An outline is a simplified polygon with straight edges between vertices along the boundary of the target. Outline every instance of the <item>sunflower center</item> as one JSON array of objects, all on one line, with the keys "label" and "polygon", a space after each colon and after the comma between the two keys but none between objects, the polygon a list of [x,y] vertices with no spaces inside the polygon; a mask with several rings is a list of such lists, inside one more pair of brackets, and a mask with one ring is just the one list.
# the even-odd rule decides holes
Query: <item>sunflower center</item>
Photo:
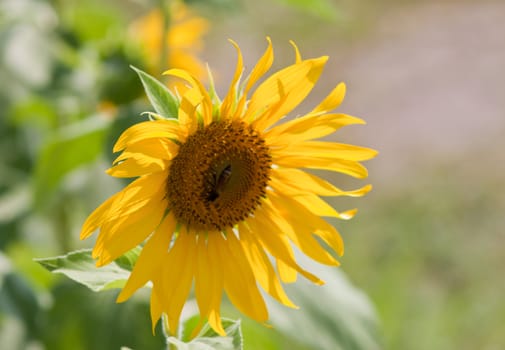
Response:
[{"label": "sunflower center", "polygon": [[260,199],[265,195],[270,173],[271,161],[269,150],[260,134],[249,125],[240,121],[219,121],[199,130],[192,135],[182,144],[176,157],[171,162],[167,184],[167,195],[171,209],[178,221],[192,229],[202,231],[214,231],[232,227],[253,213],[260,203]]}]

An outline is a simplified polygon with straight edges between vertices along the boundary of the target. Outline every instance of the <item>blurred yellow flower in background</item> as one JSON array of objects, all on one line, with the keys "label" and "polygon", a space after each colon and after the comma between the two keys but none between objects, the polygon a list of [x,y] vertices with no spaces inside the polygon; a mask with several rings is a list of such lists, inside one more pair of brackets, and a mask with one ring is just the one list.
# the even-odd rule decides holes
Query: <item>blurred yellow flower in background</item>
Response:
[{"label": "blurred yellow flower in background", "polygon": [[[208,21],[201,17],[194,15],[188,7],[179,1],[174,1],[170,8],[165,14],[158,8],[151,11],[147,14],[132,23],[129,29],[130,36],[141,48],[147,64],[147,70],[153,74],[157,74],[169,68],[178,68],[186,70],[200,79],[205,79],[206,71],[204,64],[198,59],[197,54],[202,50],[203,46],[202,36],[207,32],[209,25]],[[166,53],[164,58],[164,49]],[[166,24],[168,26],[165,31]]]},{"label": "blurred yellow flower in background", "polygon": [[270,76],[259,85],[248,100],[248,93],[272,65],[275,56],[269,39],[268,47],[246,80],[240,84],[243,67],[242,53],[237,45],[238,59],[235,74],[226,96],[221,102],[212,85],[207,91],[193,73],[180,69],[167,70],[166,75],[181,78],[188,86],[178,101],[178,118],[160,119],[138,123],[125,131],[114,146],[114,152],[122,152],[107,172],[114,177],[139,177],[124,189],[110,198],[94,211],[83,225],[81,239],[87,238],[99,227],[100,232],[93,251],[98,266],[105,265],[148,239],[129,278],[117,301],[125,301],[148,282],[152,281],[151,310],[153,328],[163,313],[167,315],[170,332],[175,332],[183,306],[193,286],[202,321],[206,319],[212,328],[221,335],[225,334],[219,315],[223,290],[241,312],[260,322],[267,322],[268,311],[257,284],[279,302],[289,307],[296,307],[285,293],[281,284],[294,282],[299,273],[316,284],[325,283],[298,265],[292,245],[319,263],[336,266],[340,263],[315,238],[321,239],[339,256],[345,251],[338,231],[321,217],[350,219],[357,210],[338,212],[319,196],[362,196],[372,189],[370,185],[351,191],[342,190],[303,169],[323,169],[361,178],[367,177],[367,170],[360,162],[374,157],[377,151],[353,145],[315,140],[331,134],[343,126],[364,123],[361,119],[332,111],[341,104],[345,94],[345,85],[341,83],[316,107],[301,117],[282,123],[277,123],[302,102],[315,85],[328,58],[302,59],[295,45],[296,62]]}]

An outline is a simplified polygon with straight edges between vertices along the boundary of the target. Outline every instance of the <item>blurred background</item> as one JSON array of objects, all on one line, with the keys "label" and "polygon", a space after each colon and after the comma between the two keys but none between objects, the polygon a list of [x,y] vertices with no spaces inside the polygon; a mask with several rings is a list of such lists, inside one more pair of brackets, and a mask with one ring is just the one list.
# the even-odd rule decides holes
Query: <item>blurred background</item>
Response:
[{"label": "blurred background", "polygon": [[[339,111],[364,118],[368,125],[346,127],[331,138],[344,142],[367,146],[379,150],[379,156],[367,164],[374,189],[366,198],[331,201],[340,210],[358,207],[361,212],[351,221],[335,222],[347,245],[341,269],[350,294],[359,295],[370,317],[372,342],[341,343],[341,349],[502,349],[505,345],[505,278],[505,176],[505,1],[471,0],[365,0],[189,1],[185,4],[143,0],[0,0],[0,348],[5,349],[118,349],[123,345],[136,349],[163,348],[161,332],[151,336],[147,297],[141,295],[122,305],[115,305],[115,290],[96,294],[64,277],[50,274],[32,260],[92,246],[92,241],[79,242],[80,227],[89,213],[125,183],[104,174],[112,159],[112,143],[126,127],[144,119],[139,113],[150,110],[138,78],[129,65],[136,66],[156,76],[169,67],[183,67],[203,77],[206,61],[213,70],[218,91],[223,96],[235,66],[236,52],[226,39],[235,39],[243,50],[247,73],[266,48],[266,35],[272,38],[276,55],[275,70],[295,61],[289,39],[297,42],[303,57],[331,56],[319,83],[298,111],[299,115],[316,104],[341,80],[347,83],[348,95]],[[245,349],[333,349],[301,340],[277,323],[278,316],[273,309],[273,330],[244,320]],[[310,288],[312,301],[324,305],[345,324],[346,310],[331,302],[340,289],[330,280],[324,292]],[[344,189],[362,186],[364,182],[335,176],[331,180]],[[300,317],[300,328],[308,325],[303,308],[291,317]]]}]

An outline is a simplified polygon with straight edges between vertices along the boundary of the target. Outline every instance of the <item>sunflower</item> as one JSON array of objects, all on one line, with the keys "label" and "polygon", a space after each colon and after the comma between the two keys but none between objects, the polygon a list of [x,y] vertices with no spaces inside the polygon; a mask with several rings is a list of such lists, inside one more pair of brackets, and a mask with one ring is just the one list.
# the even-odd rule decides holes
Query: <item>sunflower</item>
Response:
[{"label": "sunflower", "polygon": [[367,177],[367,169],[358,162],[375,157],[376,151],[367,148],[339,143],[314,140],[328,135],[349,124],[365,124],[361,119],[340,113],[329,113],[343,101],[346,86],[341,83],[317,106],[305,115],[282,123],[277,123],[297,106],[310,92],[320,76],[328,57],[302,59],[295,43],[296,62],[267,78],[248,96],[253,87],[272,65],[274,56],[270,38],[268,47],[244,82],[240,84],[243,62],[240,48],[232,42],[238,53],[237,67],[226,96],[221,102],[212,85],[207,91],[201,82],[184,70],[172,69],[164,73],[186,81],[187,88],[178,100],[178,118],[162,118],[138,123],[125,131],[114,146],[114,152],[122,152],[107,172],[114,177],[138,177],[130,185],[107,200],[91,214],[83,226],[81,240],[88,237],[97,229],[101,229],[93,251],[98,266],[104,266],[144,241],[141,253],[129,278],[118,297],[118,302],[123,302],[148,282],[152,282],[151,309],[153,329],[162,314],[166,314],[171,332],[175,332],[184,303],[193,287],[202,320],[206,320],[218,334],[225,334],[220,318],[220,307],[223,291],[242,313],[259,322],[268,320],[268,312],[258,285],[279,302],[289,307],[296,307],[286,294],[281,283],[293,283],[299,274],[317,284],[324,282],[300,266],[295,259],[294,246],[319,263],[336,266],[340,264],[330,250],[341,256],[344,251],[342,239],[336,229],[321,217],[350,219],[356,210],[338,212],[319,196],[362,196],[371,189],[370,185],[351,191],[343,190],[302,169],[323,169],[361,178]]},{"label": "sunflower", "polygon": [[[165,24],[164,15],[160,9],[153,10],[144,16],[134,21],[130,27],[130,36],[134,41],[139,43],[146,60],[148,71],[157,74],[162,70],[168,67],[185,69],[194,75],[200,78],[204,78],[206,71],[205,67],[202,62],[198,59],[197,54],[203,48],[202,37],[208,29],[209,24],[207,20],[201,17],[195,15],[180,1],[174,1],[170,8],[170,17],[168,30],[165,39],[163,34]],[[159,62],[165,45],[167,49],[166,62]]]}]

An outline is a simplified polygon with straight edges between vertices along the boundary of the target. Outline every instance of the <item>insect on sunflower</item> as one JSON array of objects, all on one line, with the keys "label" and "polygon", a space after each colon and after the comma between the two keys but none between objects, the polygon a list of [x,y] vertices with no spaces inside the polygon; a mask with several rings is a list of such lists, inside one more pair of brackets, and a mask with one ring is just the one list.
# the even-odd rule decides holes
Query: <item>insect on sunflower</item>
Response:
[{"label": "insect on sunflower", "polygon": [[91,214],[83,226],[81,239],[89,237],[96,229],[101,229],[93,251],[98,266],[106,265],[140,243],[145,243],[131,275],[118,297],[118,302],[123,302],[148,282],[152,282],[151,311],[153,328],[164,312],[172,333],[176,330],[183,306],[194,284],[194,291],[202,320],[206,319],[212,328],[221,335],[225,334],[220,317],[220,308],[223,290],[241,312],[259,322],[268,320],[268,312],[257,284],[279,302],[289,307],[296,307],[283,290],[281,282],[290,283],[300,274],[316,284],[324,282],[298,265],[294,253],[294,246],[319,263],[337,266],[339,262],[316,239],[320,239],[341,257],[344,249],[340,234],[323,217],[349,219],[356,211],[337,212],[319,196],[362,196],[372,189],[370,185],[351,191],[345,191],[302,169],[323,169],[361,178],[367,177],[367,169],[359,162],[375,157],[376,151],[358,146],[316,140],[350,124],[365,124],[361,119],[340,113],[330,113],[344,100],[345,86],[342,82],[318,105],[307,114],[283,123],[277,123],[304,100],[316,83],[327,60],[326,56],[303,60],[295,44],[296,62],[267,78],[248,96],[253,87],[272,65],[274,56],[270,38],[268,46],[244,83],[239,84],[244,64],[240,48],[232,42],[238,53],[236,70],[225,99],[219,100],[212,85],[208,90],[194,77],[184,70],[170,69],[165,74],[183,79],[188,87],[177,99],[177,118],[162,118],[138,123],[125,131],[114,146],[114,152],[122,151],[107,173],[117,177],[138,177],[131,184],[107,200]]}]

